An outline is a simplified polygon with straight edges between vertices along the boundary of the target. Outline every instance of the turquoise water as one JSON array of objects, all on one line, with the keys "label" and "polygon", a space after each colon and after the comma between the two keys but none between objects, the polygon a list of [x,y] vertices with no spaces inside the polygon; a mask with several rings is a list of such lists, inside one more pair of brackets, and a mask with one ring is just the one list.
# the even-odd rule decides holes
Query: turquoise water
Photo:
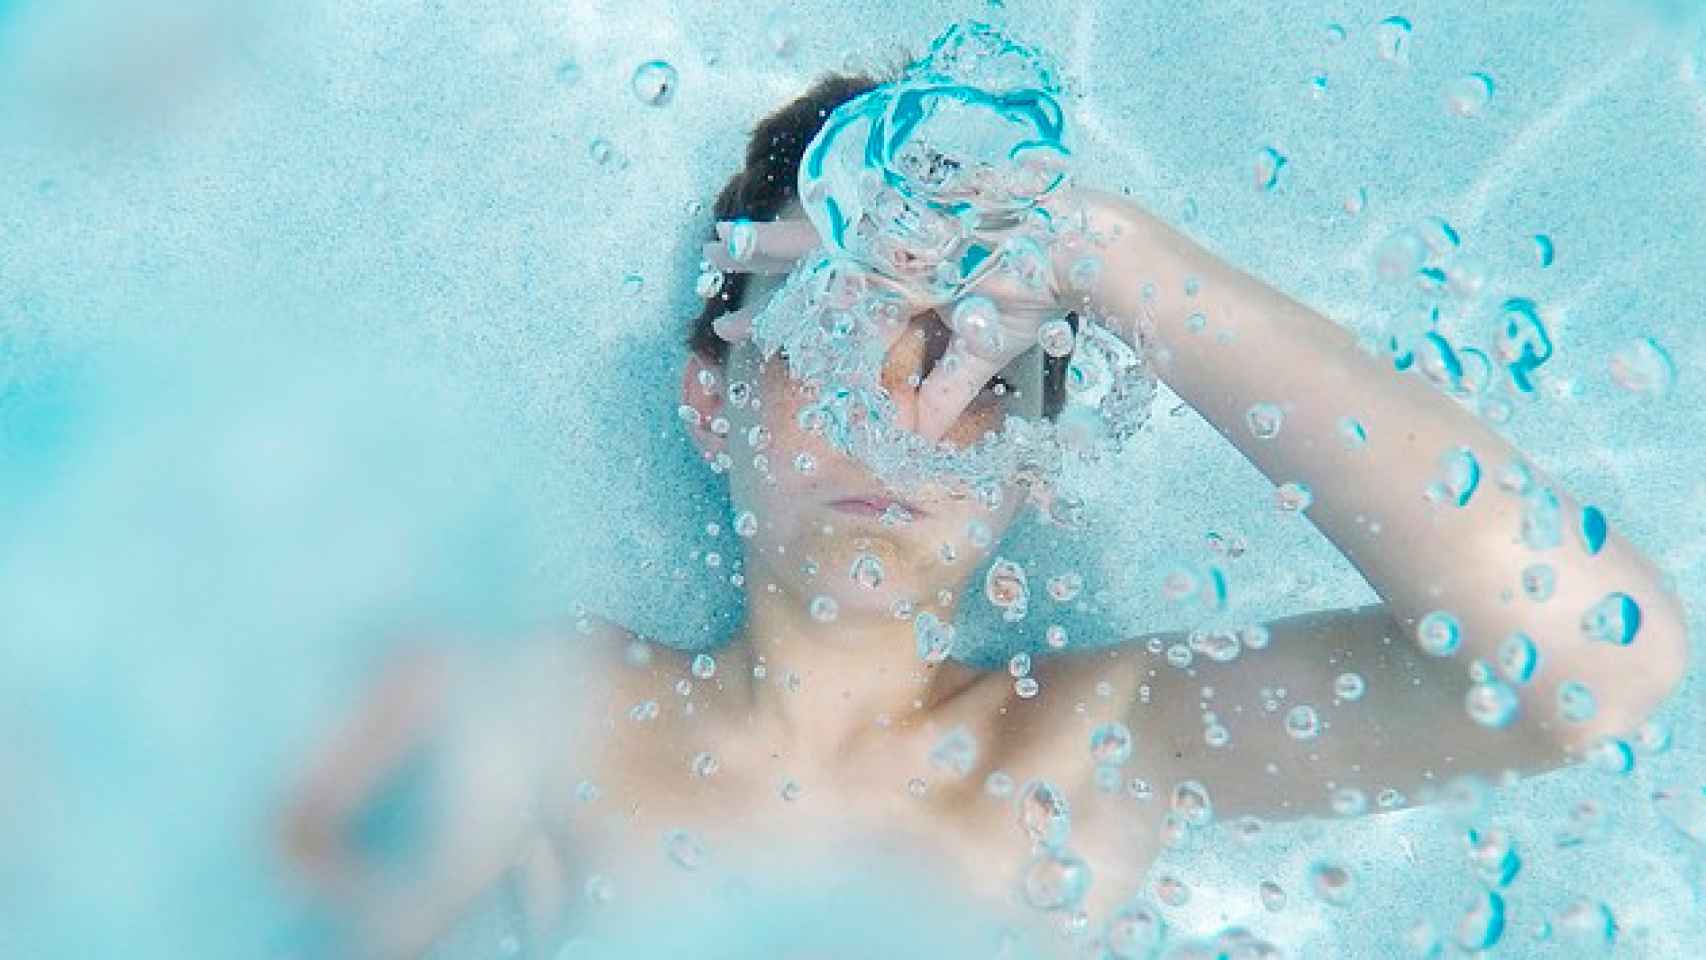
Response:
[{"label": "turquoise water", "polygon": [[[684,326],[709,199],[733,168],[752,122],[824,72],[916,52],[964,15],[996,19],[1060,56],[1074,84],[1080,175],[1130,196],[1232,262],[1362,332],[1390,322],[1373,277],[1394,232],[1442,218],[1500,295],[1534,302],[1553,352],[1501,430],[1659,563],[1699,623],[1706,552],[1700,455],[1705,236],[1693,226],[1706,201],[1706,44],[1686,3],[1356,5],[953,3],[780,5],[553,3],[144,4],[0,2],[0,730],[0,945],[16,956],[340,956],[341,919],[308,909],[272,853],[266,825],[295,757],[421,622],[477,655],[505,650],[527,624],[581,604],[682,647],[716,647],[733,623],[737,593],[705,553],[733,554],[725,499],[696,466],[675,418]],[[1090,602],[1062,618],[1074,637],[1109,638],[1192,624],[1195,611],[1160,596],[1160,572],[1210,564],[1209,534],[1244,542],[1227,588],[1233,611],[1255,618],[1360,603],[1372,592],[1308,524],[1275,522],[1267,481],[1163,388],[1149,426],[1092,505],[1096,542],[1026,525],[1009,552],[1086,578]],[[1524,853],[1496,956],[1690,957],[1706,949],[1702,848],[1659,814],[1651,793],[1706,784],[1696,669],[1665,711],[1675,746],[1638,757],[1632,774],[1563,769],[1500,792],[1493,812]],[[1222,838],[1166,857],[1155,872],[1190,877],[1191,900],[1165,913],[1182,930],[1247,925],[1297,957],[1400,957],[1416,920],[1453,930],[1475,885],[1445,817],[1425,809],[1354,821],[1274,825],[1253,845]],[[965,925],[904,916],[905,897],[807,886],[786,893],[796,912],[830,906],[841,923],[811,929],[857,955],[882,949],[883,918],[951,951]],[[1599,952],[1536,936],[1537,924],[1584,896],[1616,916],[1616,945]],[[669,931],[735,957],[777,932],[733,908]],[[439,952],[447,957],[503,955],[513,938],[501,890]],[[1620,385],[1612,360],[1643,336],[1663,346],[1677,377],[1662,396]],[[366,841],[401,858],[428,817],[400,783],[395,818],[364,824]],[[1357,897],[1342,906],[1309,896],[1308,865],[1330,855],[1356,868]],[[665,107],[640,105],[628,85],[635,65],[657,58],[677,68],[680,88]],[[1572,807],[1592,797],[1607,811],[1604,835],[1561,845]],[[1001,660],[1016,641],[981,604],[962,626]],[[1290,893],[1283,911],[1264,909],[1255,883],[1271,876]]]}]

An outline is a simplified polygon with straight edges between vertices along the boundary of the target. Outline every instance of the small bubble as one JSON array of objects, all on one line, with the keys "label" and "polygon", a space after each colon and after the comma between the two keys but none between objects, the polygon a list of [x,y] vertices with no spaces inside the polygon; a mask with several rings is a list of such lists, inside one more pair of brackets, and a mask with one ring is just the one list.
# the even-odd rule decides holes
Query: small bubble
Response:
[{"label": "small bubble", "polygon": [[1496,654],[1500,670],[1506,680],[1514,684],[1526,684],[1533,676],[1538,660],[1538,650],[1535,643],[1528,635],[1518,632],[1508,636],[1500,642]]},{"label": "small bubble", "polygon": [[949,772],[958,777],[967,776],[975,766],[978,748],[977,740],[964,725],[951,729],[937,741],[928,754],[928,759],[932,766]]},{"label": "small bubble", "polygon": [[1050,848],[1060,848],[1070,835],[1071,823],[1070,808],[1064,795],[1047,780],[1034,779],[1027,782],[1015,800],[1018,824],[1025,833],[1034,842]]},{"label": "small bubble", "polygon": [[1446,657],[1453,655],[1457,650],[1461,641],[1461,630],[1457,620],[1449,613],[1442,611],[1434,611],[1424,616],[1418,624],[1416,631],[1417,642],[1425,652],[1433,656]]},{"label": "small bubble", "polygon": [[695,293],[702,299],[708,300],[717,296],[723,289],[725,277],[721,270],[709,269],[700,274],[695,284]]},{"label": "small bubble", "polygon": [[638,66],[631,77],[631,88],[634,94],[641,102],[653,107],[661,107],[669,103],[674,96],[678,81],[678,75],[676,69],[666,61],[652,60]]},{"label": "small bubble", "polygon": [[1593,743],[1587,752],[1588,759],[1597,768],[1611,773],[1624,774],[1631,772],[1635,765],[1635,755],[1633,747],[1627,742],[1618,738],[1608,736],[1600,738]]},{"label": "small bubble", "polygon": [[1641,624],[1641,612],[1637,603],[1624,593],[1612,593],[1603,598],[1584,614],[1581,621],[1582,632],[1591,640],[1625,646],[1633,642]]},{"label": "small bubble", "polygon": [[1090,737],[1090,750],[1092,757],[1097,765],[1121,766],[1129,760],[1133,744],[1131,730],[1124,724],[1116,721],[1102,724],[1093,730]]},{"label": "small bubble", "polygon": [[695,656],[690,670],[694,676],[700,679],[709,679],[714,676],[716,669],[716,662],[712,656],[702,653]]},{"label": "small bubble", "polygon": [[558,82],[566,86],[571,86],[577,83],[581,77],[583,72],[578,62],[571,58],[563,60],[558,66],[555,74]]},{"label": "small bubble", "polygon": [[1331,905],[1344,906],[1351,902],[1355,894],[1355,882],[1354,877],[1348,868],[1340,864],[1329,861],[1317,861],[1309,867],[1309,879],[1310,887],[1318,899]]},{"label": "small bubble", "polygon": [[611,902],[614,898],[614,884],[607,878],[599,874],[592,874],[587,878],[583,889],[584,895],[588,901],[597,904],[605,904]]},{"label": "small bubble", "polygon": [[1024,677],[1016,680],[1014,686],[1015,693],[1022,699],[1029,699],[1035,697],[1040,688],[1038,681],[1030,677]]},{"label": "small bubble", "polygon": [[623,282],[623,288],[625,293],[630,296],[637,295],[643,290],[644,284],[644,278],[640,275],[636,273],[629,273],[625,275]]},{"label": "small bubble", "polygon": [[1156,885],[1157,898],[1169,906],[1177,907],[1182,906],[1189,902],[1191,895],[1191,890],[1186,882],[1176,877],[1165,874],[1157,878]]},{"label": "small bubble", "polygon": [[812,619],[821,623],[831,622],[838,617],[838,604],[832,597],[825,595],[818,595],[811,600],[809,610]]},{"label": "small bubble", "polygon": [[1465,708],[1472,720],[1485,727],[1497,729],[1508,727],[1517,717],[1520,704],[1515,690],[1506,683],[1496,680],[1489,680],[1472,684],[1465,697]]},{"label": "small bubble", "polygon": [[1494,82],[1491,77],[1484,73],[1477,72],[1469,74],[1454,81],[1447,87],[1445,100],[1448,111],[1453,115],[1466,118],[1476,116],[1485,108],[1494,92]]},{"label": "small bubble", "polygon": [[1568,722],[1575,723],[1585,722],[1593,717],[1597,711],[1597,705],[1591,689],[1584,683],[1572,680],[1561,684],[1557,691],[1557,702],[1560,716]]},{"label": "small bubble", "polygon": [[1318,714],[1311,705],[1301,704],[1291,708],[1287,713],[1285,719],[1285,728],[1288,735],[1297,740],[1313,739],[1319,734],[1321,726]]},{"label": "small bubble", "polygon": [[1268,146],[1259,151],[1254,166],[1255,185],[1262,190],[1273,190],[1277,185],[1280,171],[1288,162],[1287,158],[1272,147]]},{"label": "small bubble", "polygon": [[1038,342],[1044,353],[1050,357],[1057,358],[1067,357],[1072,353],[1075,345],[1075,336],[1069,323],[1063,319],[1055,319],[1043,323],[1038,329]]},{"label": "small bubble", "polygon": [[1362,815],[1366,811],[1368,804],[1367,797],[1363,791],[1354,787],[1340,787],[1333,790],[1330,796],[1330,806],[1338,816],[1353,817]]},{"label": "small bubble", "polygon": [[1259,439],[1271,439],[1278,435],[1283,425],[1284,415],[1281,409],[1273,403],[1262,402],[1252,405],[1246,412],[1246,423],[1252,435]]},{"label": "small bubble", "polygon": [[1298,513],[1308,510],[1313,504],[1312,490],[1306,483],[1290,481],[1280,485],[1275,492],[1275,502],[1280,510],[1290,513]]},{"label": "small bubble", "polygon": [[1023,889],[1026,902],[1036,910],[1057,910],[1074,906],[1081,899],[1091,880],[1090,870],[1083,860],[1063,851],[1045,849],[1032,859],[1025,869],[1023,880]]},{"label": "small bubble", "polygon": [[1055,624],[1050,624],[1045,631],[1045,643],[1051,650],[1062,650],[1068,645],[1068,635],[1064,628]]},{"label": "small bubble", "polygon": [[782,799],[787,802],[792,802],[798,799],[802,792],[802,787],[798,782],[792,779],[787,779],[781,785],[779,789],[779,794]]},{"label": "small bubble", "polygon": [[1003,798],[1010,796],[1014,788],[1014,783],[1012,777],[1004,771],[997,770],[991,772],[985,779],[984,786],[985,792],[992,797]]},{"label": "small bubble", "polygon": [[1480,951],[1490,948],[1501,939],[1505,924],[1505,905],[1501,895],[1491,890],[1479,890],[1467,896],[1454,935],[1457,945],[1466,951]]},{"label": "small bubble", "polygon": [[1194,780],[1185,780],[1176,785],[1171,798],[1171,808],[1188,826],[1200,828],[1208,826],[1213,820],[1213,806],[1208,790],[1201,782]]},{"label": "small bubble", "polygon": [[1356,701],[1362,697],[1366,689],[1365,679],[1360,675],[1353,672],[1346,672],[1338,675],[1334,683],[1335,695],[1346,701]]},{"label": "small bubble", "polygon": [[1676,367],[1668,352],[1656,341],[1646,336],[1628,342],[1614,352],[1609,360],[1609,369],[1614,382],[1627,391],[1652,398],[1662,397],[1669,393],[1675,383]]},{"label": "small bubble", "polygon": [[633,706],[629,712],[630,719],[640,722],[648,721],[656,718],[660,712],[659,704],[654,700],[646,700]]},{"label": "small bubble", "polygon": [[1556,571],[1551,565],[1543,563],[1535,563],[1523,569],[1521,576],[1523,592],[1532,602],[1541,603],[1550,599],[1556,589]]},{"label": "small bubble", "polygon": [[742,511],[735,517],[734,528],[737,534],[743,538],[750,538],[755,535],[758,529],[758,522],[755,514],[750,511]]},{"label": "small bubble", "polygon": [[674,830],[666,834],[664,841],[665,852],[669,859],[681,868],[691,871],[699,869],[705,863],[706,855],[704,847],[694,835],[684,830]]},{"label": "small bubble", "polygon": [[1081,576],[1075,573],[1065,573],[1050,578],[1047,582],[1047,589],[1051,599],[1059,603],[1068,603],[1075,599],[1081,591],[1083,586],[1083,580]]},{"label": "small bubble", "polygon": [[1259,899],[1263,907],[1270,912],[1278,912],[1284,909],[1287,903],[1287,896],[1281,887],[1276,883],[1264,880],[1259,883],[1258,888]]},{"label": "small bubble", "polygon": [[1361,422],[1355,418],[1347,416],[1339,419],[1337,423],[1338,436],[1346,449],[1353,450],[1360,449],[1366,444],[1367,438],[1366,430]]},{"label": "small bubble", "polygon": [[1555,248],[1552,238],[1545,234],[1535,234],[1533,238],[1536,248],[1536,253],[1539,263],[1542,268],[1551,266],[1555,258]]},{"label": "small bubble", "polygon": [[850,577],[855,583],[864,588],[874,590],[881,586],[884,579],[884,569],[878,557],[868,553],[860,553],[856,557],[850,570]]},{"label": "small bubble", "polygon": [[694,775],[703,778],[707,778],[715,774],[720,767],[720,763],[711,752],[700,752],[694,756],[690,768]]},{"label": "small bubble", "polygon": [[1412,30],[1411,22],[1406,18],[1399,16],[1392,16],[1381,21],[1377,26],[1374,33],[1379,57],[1387,62],[1406,63],[1408,56],[1408,43]]},{"label": "small bubble", "polygon": [[1336,46],[1342,43],[1346,38],[1346,31],[1343,26],[1335,22],[1327,25],[1325,29],[1325,41],[1328,46]]},{"label": "small bubble", "polygon": [[603,138],[594,138],[589,145],[589,155],[598,166],[607,166],[612,162],[614,155],[614,148],[610,141]]}]

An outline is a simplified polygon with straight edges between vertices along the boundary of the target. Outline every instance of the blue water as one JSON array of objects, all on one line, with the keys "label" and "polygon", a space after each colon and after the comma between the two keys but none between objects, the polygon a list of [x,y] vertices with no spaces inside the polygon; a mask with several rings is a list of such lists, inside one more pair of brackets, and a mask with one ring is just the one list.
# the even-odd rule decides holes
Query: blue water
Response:
[{"label": "blue water", "polygon": [[[1650,2],[1352,4],[953,2],[731,6],[712,2],[177,3],[0,1],[0,739],[0,952],[31,957],[341,956],[339,920],[307,910],[272,851],[269,823],[299,756],[389,654],[429,622],[474,655],[503,651],[530,622],[582,604],[681,647],[714,647],[734,624],[737,594],[703,556],[735,549],[721,493],[695,464],[674,412],[704,208],[735,165],[752,122],[825,71],[920,51],[945,24],[968,15],[996,19],[1060,55],[1074,84],[1080,175],[1128,195],[1229,260],[1363,333],[1386,331],[1374,265],[1395,230],[1440,217],[1500,294],[1538,304],[1551,353],[1502,430],[1540,465],[1657,561],[1700,623],[1706,576],[1704,367],[1706,259],[1706,45],[1691,4]],[[1350,565],[1299,517],[1274,518],[1268,482],[1164,388],[1150,425],[1092,506],[1094,544],[1028,525],[1007,552],[1087,577],[1090,603],[1063,621],[1074,636],[1107,638],[1191,624],[1198,610],[1162,599],[1160,571],[1214,563],[1209,534],[1247,546],[1222,572],[1232,613],[1267,617],[1373,599]],[[1706,784],[1697,667],[1664,713],[1676,744],[1627,773],[1562,770],[1502,791],[1493,810],[1523,852],[1496,956],[1573,956],[1536,927],[1577,896],[1604,902],[1617,919],[1616,957],[1692,957],[1706,950],[1706,851],[1658,815],[1651,793]],[[1451,930],[1470,891],[1459,834],[1426,809],[1372,819],[1273,827],[1254,845],[1218,841],[1163,860],[1196,891],[1168,920],[1185,929],[1244,923],[1299,957],[1397,957],[1413,921]],[[1661,397],[1619,386],[1610,357],[1636,337],[1651,337],[1675,363],[1676,384]],[[1357,868],[1358,896],[1339,907],[1307,895],[1307,866],[1329,852]],[[407,783],[366,834],[376,847],[401,850],[423,809]],[[641,106],[627,87],[634,66],[657,58],[677,67],[681,87],[665,108]],[[506,909],[494,900],[445,954],[502,955]],[[1579,844],[1555,839],[1583,798],[1605,805],[1608,834]],[[1492,79],[1491,96],[1469,117],[1447,99],[1473,73]],[[981,604],[965,624],[1003,658],[1012,640]],[[730,957],[750,933],[722,916],[697,917]],[[1271,876],[1290,892],[1284,911],[1264,910],[1255,883]],[[796,40],[786,57],[756,42],[779,22]],[[840,898],[880,916],[897,901],[871,891]],[[879,936],[856,922],[816,933]],[[929,934],[957,943],[958,921]]]}]

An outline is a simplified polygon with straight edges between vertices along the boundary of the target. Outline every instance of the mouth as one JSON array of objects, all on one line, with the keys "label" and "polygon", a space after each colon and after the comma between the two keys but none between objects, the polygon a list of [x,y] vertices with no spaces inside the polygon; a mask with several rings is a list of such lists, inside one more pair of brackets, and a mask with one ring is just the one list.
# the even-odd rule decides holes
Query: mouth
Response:
[{"label": "mouth", "polygon": [[911,519],[919,519],[929,515],[926,511],[906,501],[877,496],[843,498],[831,501],[826,505],[840,512],[875,518],[899,514]]}]

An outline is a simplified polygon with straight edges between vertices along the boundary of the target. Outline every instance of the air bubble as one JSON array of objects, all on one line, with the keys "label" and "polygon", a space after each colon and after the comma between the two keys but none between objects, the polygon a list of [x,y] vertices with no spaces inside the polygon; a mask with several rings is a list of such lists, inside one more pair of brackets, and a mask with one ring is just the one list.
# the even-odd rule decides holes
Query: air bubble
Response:
[{"label": "air bubble", "polygon": [[1355,418],[1347,416],[1339,419],[1337,423],[1337,431],[1341,442],[1347,450],[1357,450],[1365,446],[1367,439],[1367,431],[1361,422]]},{"label": "air bubble", "polygon": [[1416,630],[1417,641],[1423,651],[1433,656],[1446,657],[1453,655],[1457,650],[1461,641],[1461,628],[1455,617],[1444,611],[1433,611],[1423,617],[1418,624]]},{"label": "air bubble", "polygon": [[1446,104],[1449,112],[1456,116],[1468,118],[1478,115],[1490,101],[1495,85],[1491,77],[1484,73],[1476,72],[1460,78],[1449,85],[1446,91]]},{"label": "air bubble", "polygon": [[1074,342],[1074,334],[1070,324],[1065,319],[1054,319],[1044,323],[1039,327],[1038,342],[1046,355],[1057,359],[1069,356],[1073,352]]},{"label": "air bubble", "polygon": [[1070,835],[1071,823],[1070,808],[1064,795],[1046,780],[1034,779],[1027,782],[1015,800],[1018,825],[1033,842],[1051,849],[1059,849]]},{"label": "air bubble", "polygon": [[750,511],[742,511],[735,517],[734,528],[737,534],[743,538],[750,538],[755,535],[758,529],[758,521],[754,513]]},{"label": "air bubble", "polygon": [[1077,904],[1090,884],[1091,878],[1089,867],[1079,858],[1063,851],[1045,850],[1033,859],[1025,869],[1023,886],[1026,902],[1033,908],[1050,911],[1068,908]]},{"label": "air bubble", "polygon": [[1591,689],[1584,683],[1572,680],[1561,684],[1557,691],[1557,699],[1559,714],[1566,722],[1577,723],[1585,722],[1593,717],[1597,711],[1597,705]]},{"label": "air bubble", "polygon": [[1392,16],[1381,21],[1376,27],[1374,33],[1378,53],[1381,59],[1389,62],[1406,63],[1408,58],[1408,45],[1412,30],[1412,24],[1408,19],[1401,16]]},{"label": "air bubble", "polygon": [[932,766],[949,772],[958,777],[965,777],[974,769],[978,750],[977,740],[963,724],[952,729],[938,740],[929,753],[928,759]]},{"label": "air bubble", "polygon": [[1252,405],[1246,412],[1246,423],[1252,435],[1259,439],[1271,439],[1278,435],[1283,425],[1284,419],[1283,411],[1273,403],[1262,402]]},{"label": "air bubble", "polygon": [[1533,677],[1538,660],[1538,650],[1534,642],[1528,635],[1518,632],[1510,635],[1500,642],[1496,654],[1500,670],[1506,680],[1514,684],[1526,684]]},{"label": "air bubble", "polygon": [[710,655],[701,653],[695,656],[691,668],[692,674],[699,679],[709,679],[714,676],[716,669],[715,659]]},{"label": "air bubble", "polygon": [[1668,352],[1653,338],[1643,337],[1628,342],[1614,352],[1609,361],[1609,369],[1614,382],[1627,391],[1652,398],[1663,397],[1671,391],[1676,377],[1676,368]]},{"label": "air bubble", "polygon": [[1516,719],[1519,709],[1519,699],[1514,689],[1503,681],[1490,680],[1473,684],[1465,695],[1465,708],[1472,720],[1485,727],[1499,729],[1507,727]]},{"label": "air bubble", "polygon": [[1597,603],[1584,614],[1581,623],[1582,632],[1591,640],[1625,646],[1633,642],[1641,624],[1641,612],[1637,603],[1624,593],[1611,593]]},{"label": "air bubble", "polygon": [[1280,510],[1290,513],[1297,513],[1305,511],[1313,505],[1312,489],[1307,484],[1290,480],[1276,488],[1275,501]]},{"label": "air bubble", "polygon": [[1131,754],[1133,741],[1131,732],[1125,724],[1116,721],[1102,724],[1093,730],[1090,737],[1090,750],[1092,757],[1097,765],[1121,766],[1129,760]]},{"label": "air bubble", "polygon": [[860,553],[856,557],[849,572],[850,579],[861,587],[873,591],[882,585],[884,578],[884,570],[880,560],[874,555],[867,553]]},{"label": "air bubble", "polygon": [[1557,576],[1555,569],[1550,564],[1538,563],[1524,568],[1521,575],[1521,581],[1524,594],[1532,601],[1538,603],[1546,602],[1555,593]]},{"label": "air bubble", "polygon": [[1336,906],[1345,906],[1353,900],[1356,892],[1354,876],[1348,868],[1340,864],[1329,861],[1317,861],[1310,866],[1308,874],[1310,887],[1318,899],[1325,903]]},{"label": "air bubble", "polygon": [[1288,735],[1297,740],[1313,739],[1320,733],[1321,725],[1317,712],[1311,705],[1301,704],[1291,708],[1287,713],[1285,719],[1285,728]]},{"label": "air bubble", "polygon": [[821,623],[831,622],[838,617],[838,604],[835,599],[827,595],[818,595],[811,600],[809,610],[812,619]]},{"label": "air bubble", "polygon": [[1254,165],[1255,184],[1258,188],[1265,191],[1272,190],[1277,186],[1280,171],[1288,162],[1286,157],[1270,146],[1259,151]]},{"label": "air bubble", "polygon": [[635,96],[642,102],[650,106],[659,107],[666,105],[673,99],[678,81],[677,71],[670,63],[659,60],[653,60],[642,64],[633,72],[630,85]]},{"label": "air bubble", "polygon": [[1550,236],[1543,234],[1537,234],[1532,237],[1535,243],[1537,259],[1542,268],[1551,266],[1555,258],[1555,248],[1554,243]]},{"label": "air bubble", "polygon": [[665,852],[669,859],[681,868],[691,871],[698,870],[706,861],[706,851],[700,841],[692,834],[683,830],[674,830],[665,835],[664,842]]},{"label": "air bubble", "polygon": [[1359,674],[1352,672],[1346,672],[1337,676],[1334,683],[1334,691],[1336,696],[1345,701],[1357,701],[1362,697],[1366,689],[1365,679]]}]

